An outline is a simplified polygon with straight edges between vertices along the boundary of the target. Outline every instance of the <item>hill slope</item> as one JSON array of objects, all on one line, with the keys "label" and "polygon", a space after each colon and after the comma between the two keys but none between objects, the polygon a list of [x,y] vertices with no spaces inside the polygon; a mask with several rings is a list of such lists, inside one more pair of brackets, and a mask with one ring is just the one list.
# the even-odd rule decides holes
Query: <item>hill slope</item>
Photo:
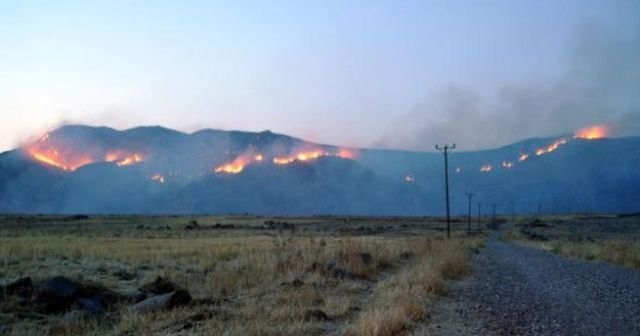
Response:
[{"label": "hill slope", "polygon": [[[287,214],[438,215],[443,213],[443,161],[440,153],[342,148],[312,143],[267,131],[257,133],[232,131],[204,130],[189,134],[159,127],[141,127],[120,131],[109,128],[74,125],[60,128],[21,148],[0,154],[0,212],[47,213],[236,213]],[[640,171],[635,166],[640,158],[640,137],[588,140],[565,135],[552,138],[527,140],[497,149],[471,152],[453,152],[450,157],[451,199],[453,213],[467,213],[466,191],[475,191],[474,205],[482,202],[487,210],[495,203],[499,213],[564,212],[634,212],[640,210]]]}]

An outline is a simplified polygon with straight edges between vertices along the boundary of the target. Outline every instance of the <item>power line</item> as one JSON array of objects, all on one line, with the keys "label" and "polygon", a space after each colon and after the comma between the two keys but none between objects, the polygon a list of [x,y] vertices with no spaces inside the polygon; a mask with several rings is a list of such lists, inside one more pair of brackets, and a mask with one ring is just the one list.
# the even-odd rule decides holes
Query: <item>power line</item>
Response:
[{"label": "power line", "polygon": [[468,227],[467,234],[470,235],[471,235],[471,202],[472,198],[475,194],[476,193],[468,192],[466,194],[468,197]]},{"label": "power line", "polygon": [[457,146],[454,144],[450,145],[446,144],[442,147],[436,144],[435,148],[440,151],[444,153],[445,176],[445,191],[446,207],[447,229],[447,237],[450,238],[450,214],[449,193],[448,169],[448,155],[450,150],[454,150]]}]

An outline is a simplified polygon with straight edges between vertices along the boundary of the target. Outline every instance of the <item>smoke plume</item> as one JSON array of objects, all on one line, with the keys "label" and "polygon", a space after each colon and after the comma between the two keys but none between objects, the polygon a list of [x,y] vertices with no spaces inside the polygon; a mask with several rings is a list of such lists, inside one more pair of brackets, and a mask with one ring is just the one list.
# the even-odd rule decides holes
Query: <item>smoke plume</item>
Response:
[{"label": "smoke plume", "polygon": [[598,25],[593,24],[580,27],[568,48],[565,69],[560,76],[542,83],[524,83],[504,85],[491,97],[482,96],[471,89],[452,85],[418,103],[411,111],[396,122],[374,146],[378,147],[432,150],[435,143],[456,142],[464,149],[476,149],[500,146],[528,137],[547,136],[569,133],[576,129],[595,124],[607,124],[612,128],[615,136],[640,135],[640,29],[623,36]]}]

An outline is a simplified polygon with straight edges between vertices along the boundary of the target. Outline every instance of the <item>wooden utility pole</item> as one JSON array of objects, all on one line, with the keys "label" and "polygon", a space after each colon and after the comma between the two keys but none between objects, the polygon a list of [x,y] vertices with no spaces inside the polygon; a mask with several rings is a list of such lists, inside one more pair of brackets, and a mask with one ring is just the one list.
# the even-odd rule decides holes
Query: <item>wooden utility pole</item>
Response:
[{"label": "wooden utility pole", "polygon": [[481,215],[481,205],[483,204],[479,203],[478,204],[478,210],[477,227],[478,231],[480,231]]},{"label": "wooden utility pole", "polygon": [[435,146],[436,150],[442,151],[444,155],[445,177],[445,192],[446,208],[447,230],[447,238],[450,238],[450,214],[449,193],[448,170],[448,155],[450,150],[454,150],[457,146],[454,144],[450,145],[446,144],[442,147],[438,145]]},{"label": "wooden utility pole", "polygon": [[467,192],[468,200],[468,227],[467,234],[470,235],[471,235],[471,203],[472,197],[476,194],[469,192]]},{"label": "wooden utility pole", "polygon": [[493,215],[492,217],[492,221],[495,225],[496,219],[496,204],[492,204]]}]

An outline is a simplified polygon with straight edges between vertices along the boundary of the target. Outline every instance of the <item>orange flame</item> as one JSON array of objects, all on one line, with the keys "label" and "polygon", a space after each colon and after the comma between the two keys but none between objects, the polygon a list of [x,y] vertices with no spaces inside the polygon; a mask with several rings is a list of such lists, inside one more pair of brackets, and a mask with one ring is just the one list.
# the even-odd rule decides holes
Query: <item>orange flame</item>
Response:
[{"label": "orange flame", "polygon": [[591,140],[604,138],[608,136],[610,132],[610,127],[605,125],[596,125],[598,126],[593,126],[581,129],[575,132],[573,137],[576,138],[586,139]]},{"label": "orange flame", "polygon": [[557,150],[560,146],[567,143],[567,139],[565,138],[560,138],[550,145],[546,147],[537,149],[535,153],[538,156],[553,152],[553,151]]},{"label": "orange flame", "polygon": [[93,160],[90,156],[63,151],[62,155],[60,150],[54,146],[48,143],[50,136],[48,133],[41,137],[38,141],[27,146],[25,149],[33,159],[51,166],[68,171],[73,171],[79,167],[93,162]]},{"label": "orange flame", "polygon": [[493,167],[490,165],[485,165],[480,168],[481,173],[482,172],[489,172],[493,170]]},{"label": "orange flame", "polygon": [[246,166],[254,162],[261,162],[264,158],[262,154],[244,153],[235,158],[232,162],[223,164],[215,168],[214,171],[216,173],[220,173],[237,174],[243,171]]},{"label": "orange flame", "polygon": [[357,151],[351,149],[341,148],[335,153],[331,153],[320,149],[304,151],[288,156],[273,157],[273,163],[279,165],[284,165],[289,164],[296,161],[305,162],[311,161],[325,156],[333,156],[352,160],[356,158],[358,154]]},{"label": "orange flame", "polygon": [[528,159],[529,155],[530,154],[524,153],[520,155],[518,159],[518,161],[524,161]]},{"label": "orange flame", "polygon": [[356,159],[359,153],[355,150],[351,149],[341,148],[337,151],[339,152],[335,155],[341,158],[353,160]]},{"label": "orange flame", "polygon": [[[68,171],[73,171],[80,167],[100,160],[100,158],[87,152],[78,152],[76,148],[66,147],[60,147],[50,142],[50,135],[47,133],[41,137],[38,141],[30,144],[25,147],[26,152],[35,160],[60,169]],[[144,160],[143,154],[137,153],[132,153],[120,150],[115,150],[107,152],[104,157],[104,162],[116,162],[117,166],[122,166],[134,164]]]},{"label": "orange flame", "polygon": [[160,183],[165,183],[165,179],[163,175],[159,174],[156,174],[152,176],[151,179]]},{"label": "orange flame", "polygon": [[106,154],[104,161],[109,162],[115,162],[119,166],[123,166],[132,165],[144,161],[144,156],[139,153],[131,153],[119,150],[115,151],[111,151]]},{"label": "orange flame", "polygon": [[315,150],[311,151],[300,152],[291,156],[285,157],[273,157],[273,163],[280,165],[290,164],[295,161],[308,162],[306,161],[314,160],[320,157],[325,156],[331,155],[322,150]]}]

